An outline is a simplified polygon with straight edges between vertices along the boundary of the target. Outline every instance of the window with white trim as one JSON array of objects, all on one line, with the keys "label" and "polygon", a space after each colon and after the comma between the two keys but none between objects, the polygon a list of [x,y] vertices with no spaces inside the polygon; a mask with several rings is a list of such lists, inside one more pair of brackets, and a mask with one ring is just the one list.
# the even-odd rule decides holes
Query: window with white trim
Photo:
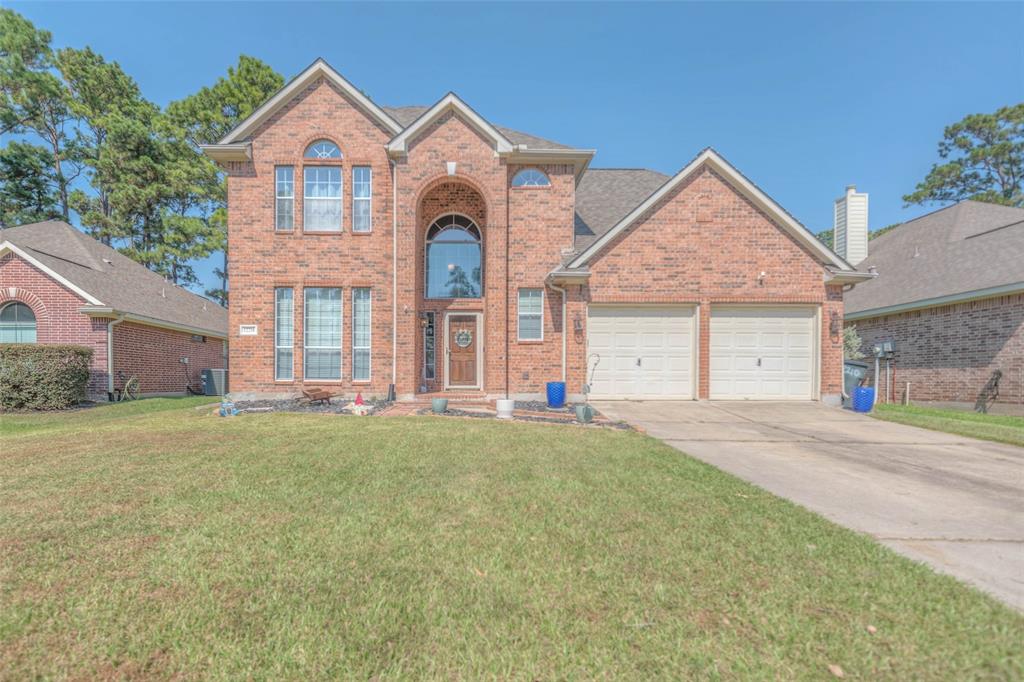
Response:
[{"label": "window with white trim", "polygon": [[294,311],[293,290],[289,288],[275,288],[275,381],[291,381],[294,377]]},{"label": "window with white trim", "polygon": [[322,139],[314,142],[307,147],[304,154],[305,158],[338,159],[343,158],[338,146],[329,140]]},{"label": "window with white trim", "polygon": [[519,171],[513,178],[512,183],[512,187],[546,187],[551,185],[550,180],[546,174],[535,168],[528,168]]},{"label": "window with white trim", "polygon": [[12,302],[0,308],[0,343],[37,343],[37,325],[35,315],[29,306],[20,302]]},{"label": "window with white trim", "polygon": [[304,192],[303,225],[304,231],[341,231],[343,215],[342,202],[342,181],[341,168],[336,166],[305,166],[304,170]]},{"label": "window with white trim", "polygon": [[294,226],[294,168],[290,166],[276,166],[275,171],[275,230],[290,231]]},{"label": "window with white trim", "polygon": [[357,381],[369,381],[371,376],[371,288],[353,288],[352,293],[352,380]]},{"label": "window with white trim", "polygon": [[370,232],[372,228],[372,169],[368,166],[354,166],[352,170],[352,232]]},{"label": "window with white trim", "polygon": [[518,296],[518,339],[528,341],[543,340],[543,289],[520,289]]},{"label": "window with white trim", "polygon": [[318,287],[304,289],[304,380],[341,380],[342,307],[341,288]]}]

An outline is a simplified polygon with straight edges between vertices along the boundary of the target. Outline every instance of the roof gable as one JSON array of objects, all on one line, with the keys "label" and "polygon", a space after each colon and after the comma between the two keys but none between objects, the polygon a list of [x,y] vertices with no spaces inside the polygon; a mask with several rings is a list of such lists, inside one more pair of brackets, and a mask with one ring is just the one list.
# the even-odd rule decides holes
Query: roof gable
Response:
[{"label": "roof gable", "polygon": [[398,134],[403,127],[382,108],[376,104],[342,76],[322,58],[318,58],[315,62],[294,78],[218,142],[218,145],[227,145],[243,141],[253,134],[257,128],[293,99],[306,87],[321,77],[336,85],[360,109],[379,124],[393,134]]},{"label": "roof gable", "polygon": [[507,154],[514,151],[514,145],[504,134],[487,121],[453,93],[450,92],[424,112],[390,141],[386,148],[390,154],[399,155],[407,153],[409,144],[430,125],[439,118],[449,112],[454,112],[479,133],[492,142],[497,154]]},{"label": "roof gable", "polygon": [[739,193],[764,212],[798,242],[820,258],[822,263],[844,271],[853,271],[852,266],[826,247],[808,230],[714,150],[708,147],[673,177],[669,179],[611,228],[570,261],[567,267],[576,268],[584,266],[619,234],[634,224],[663,198],[705,166],[711,168]]}]

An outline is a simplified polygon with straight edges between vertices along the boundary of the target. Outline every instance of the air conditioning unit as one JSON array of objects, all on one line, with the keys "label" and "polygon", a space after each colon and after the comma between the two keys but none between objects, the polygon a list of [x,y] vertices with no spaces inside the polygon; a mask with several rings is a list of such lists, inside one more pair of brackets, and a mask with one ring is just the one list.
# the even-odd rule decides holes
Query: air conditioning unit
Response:
[{"label": "air conditioning unit", "polygon": [[226,369],[202,369],[201,376],[202,390],[204,395],[213,396],[225,395],[228,391],[228,377]]}]

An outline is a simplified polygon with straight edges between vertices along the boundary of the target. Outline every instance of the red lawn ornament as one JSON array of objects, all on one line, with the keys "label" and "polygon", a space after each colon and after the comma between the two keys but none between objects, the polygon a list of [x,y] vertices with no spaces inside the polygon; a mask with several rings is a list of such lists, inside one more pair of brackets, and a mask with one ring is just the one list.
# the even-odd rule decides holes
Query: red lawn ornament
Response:
[{"label": "red lawn ornament", "polygon": [[355,405],[360,406],[364,404],[364,402],[360,392],[356,395],[355,401]]}]

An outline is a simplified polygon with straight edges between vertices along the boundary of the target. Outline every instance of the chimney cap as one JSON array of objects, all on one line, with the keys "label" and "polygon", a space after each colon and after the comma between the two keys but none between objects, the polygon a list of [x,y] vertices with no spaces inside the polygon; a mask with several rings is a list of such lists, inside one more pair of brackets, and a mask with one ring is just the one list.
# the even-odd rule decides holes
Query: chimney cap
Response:
[{"label": "chimney cap", "polygon": [[856,192],[856,185],[854,184],[848,184],[846,187],[846,191],[849,192]]}]

